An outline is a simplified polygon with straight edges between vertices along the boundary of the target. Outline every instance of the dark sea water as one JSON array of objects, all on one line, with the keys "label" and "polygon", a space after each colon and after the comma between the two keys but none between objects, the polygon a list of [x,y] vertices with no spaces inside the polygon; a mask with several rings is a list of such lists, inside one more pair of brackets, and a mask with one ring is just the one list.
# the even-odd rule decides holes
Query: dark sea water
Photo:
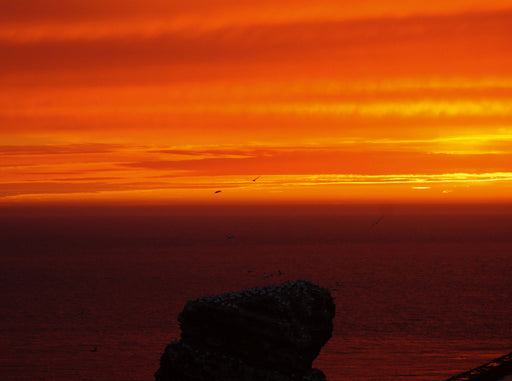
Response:
[{"label": "dark sea water", "polygon": [[[325,207],[268,207],[96,209],[32,209],[3,208],[0,220],[0,380],[85,380],[126,380],[151,381],[166,344],[179,336],[177,317],[187,300],[206,295],[305,278],[332,289],[337,308],[333,335],[314,364],[325,372],[330,381],[353,380],[442,380],[512,351],[512,207],[437,207],[411,206],[405,207],[349,206]],[[273,273],[274,277],[264,278],[263,273]]]}]

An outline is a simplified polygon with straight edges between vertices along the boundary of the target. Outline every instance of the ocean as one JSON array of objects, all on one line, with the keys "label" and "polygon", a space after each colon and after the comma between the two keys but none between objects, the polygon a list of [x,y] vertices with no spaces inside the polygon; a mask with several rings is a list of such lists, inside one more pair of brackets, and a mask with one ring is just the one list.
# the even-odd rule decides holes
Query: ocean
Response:
[{"label": "ocean", "polygon": [[167,343],[179,338],[178,314],[188,300],[202,296],[301,279],[308,279],[330,289],[337,304],[333,335],[313,365],[323,370],[329,381],[353,380],[443,380],[512,351],[512,206],[351,205],[263,206],[80,208],[76,207],[2,208],[0,218],[0,380],[149,381],[159,366],[159,360]]}]

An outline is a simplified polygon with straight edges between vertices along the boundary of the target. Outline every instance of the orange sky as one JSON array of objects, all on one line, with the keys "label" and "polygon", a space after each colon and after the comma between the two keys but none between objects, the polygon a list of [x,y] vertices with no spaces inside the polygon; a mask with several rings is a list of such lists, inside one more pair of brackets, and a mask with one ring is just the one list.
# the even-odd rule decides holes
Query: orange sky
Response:
[{"label": "orange sky", "polygon": [[225,203],[338,203],[359,201],[512,202],[512,7],[509,0],[354,1],[198,0],[189,1],[33,0],[0,2],[0,205],[40,202],[101,202],[130,204]]}]

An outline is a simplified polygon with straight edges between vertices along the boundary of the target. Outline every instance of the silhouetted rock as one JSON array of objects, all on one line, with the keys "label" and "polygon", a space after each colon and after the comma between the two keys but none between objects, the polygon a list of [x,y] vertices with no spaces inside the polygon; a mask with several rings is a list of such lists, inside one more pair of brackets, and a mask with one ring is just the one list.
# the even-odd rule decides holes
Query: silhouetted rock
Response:
[{"label": "silhouetted rock", "polygon": [[335,312],[334,302],[328,290],[320,287],[308,281],[298,281],[278,285],[244,290],[233,293],[204,297],[188,302],[178,319],[181,324],[181,340],[168,345],[161,359],[161,365],[155,376],[156,381],[285,381],[318,381],[325,380],[325,376],[320,370],[312,369],[312,363],[322,347],[332,335],[332,322]]}]

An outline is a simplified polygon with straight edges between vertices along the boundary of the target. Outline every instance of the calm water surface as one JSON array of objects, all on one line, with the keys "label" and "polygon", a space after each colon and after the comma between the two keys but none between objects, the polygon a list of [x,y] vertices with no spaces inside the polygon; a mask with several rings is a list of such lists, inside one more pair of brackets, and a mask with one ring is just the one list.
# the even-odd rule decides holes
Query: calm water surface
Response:
[{"label": "calm water surface", "polygon": [[[512,351],[512,214],[507,212],[434,211],[409,207],[401,210],[387,210],[380,224],[371,226],[383,213],[378,209],[367,208],[360,213],[354,208],[253,210],[233,209],[226,213],[215,210],[140,212],[62,212],[50,217],[50,211],[34,213],[28,211],[3,213],[0,219],[0,379],[5,381],[26,380],[130,380],[145,381],[152,380],[165,345],[180,336],[176,318],[187,300],[206,295],[306,278],[332,289],[337,308],[333,335],[314,365],[323,370],[330,381],[353,380],[442,380]],[[264,279],[263,272],[275,274],[270,278]]]}]

